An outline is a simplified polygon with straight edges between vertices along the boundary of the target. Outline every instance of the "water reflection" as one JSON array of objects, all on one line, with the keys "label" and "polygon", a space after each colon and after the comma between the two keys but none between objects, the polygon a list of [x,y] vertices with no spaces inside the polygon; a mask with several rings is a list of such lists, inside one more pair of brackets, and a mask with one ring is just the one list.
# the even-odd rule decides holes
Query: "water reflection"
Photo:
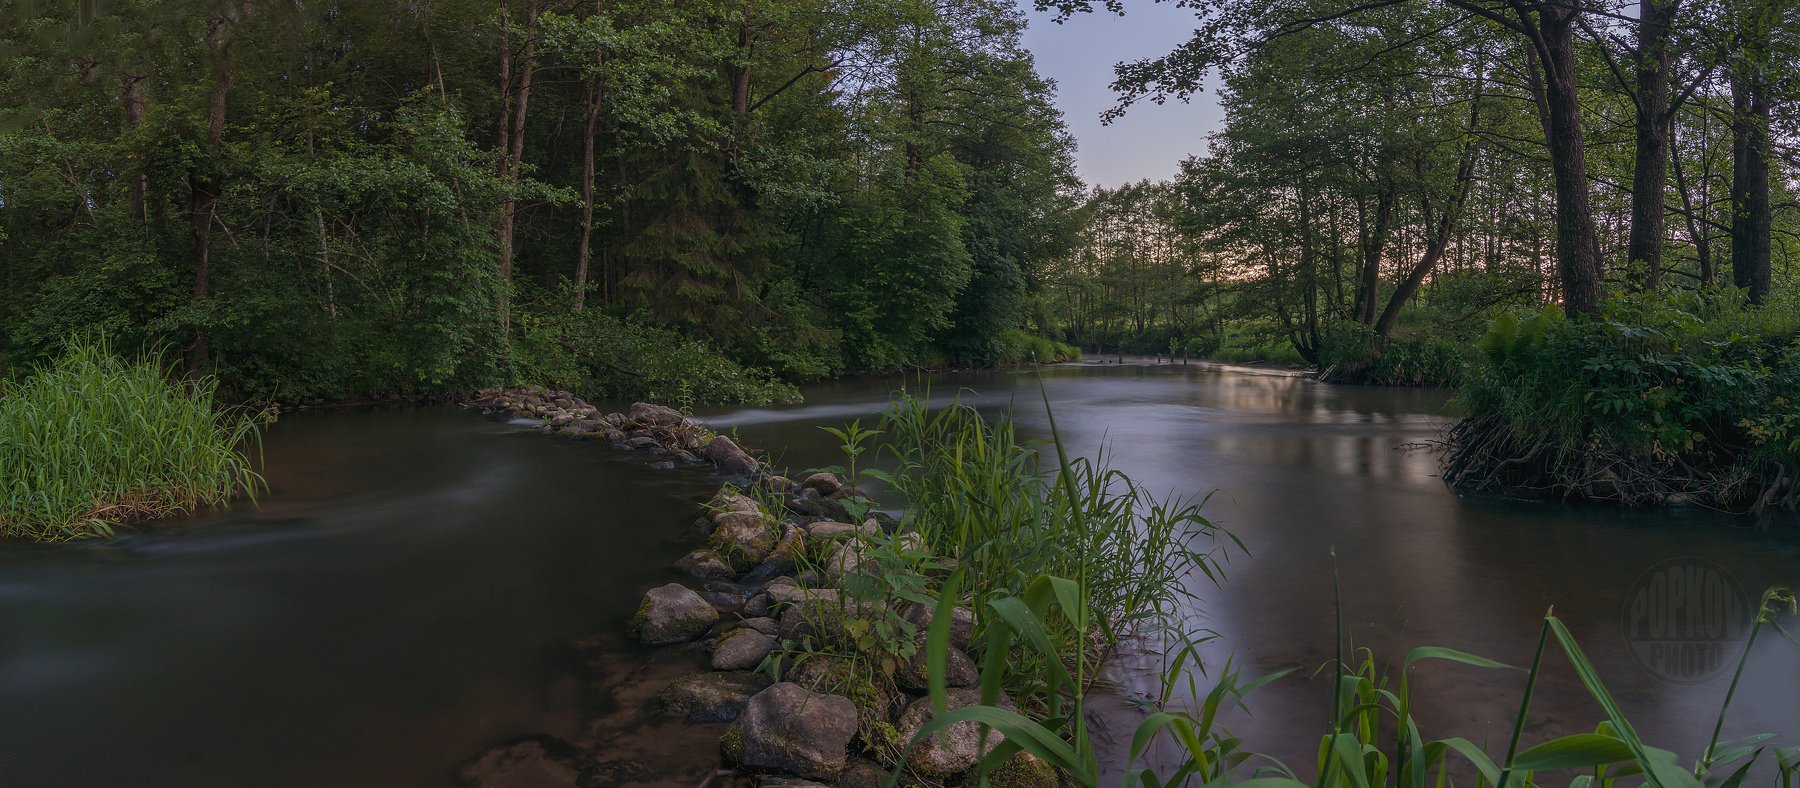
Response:
[{"label": "water reflection", "polygon": [[[691,786],[713,765],[717,731],[647,718],[642,703],[695,655],[634,647],[615,636],[643,590],[676,577],[667,565],[687,548],[693,505],[719,483],[708,473],[651,471],[637,458],[449,410],[349,410],[286,418],[267,437],[269,492],[259,504],[102,544],[49,548],[0,545],[0,786],[443,786],[461,762],[495,741],[538,732],[602,745],[620,778]],[[1195,623],[1221,635],[1206,651],[1214,667],[1230,656],[1245,674],[1302,668],[1253,698],[1254,717],[1233,720],[1250,744],[1304,767],[1328,712],[1327,682],[1312,673],[1332,656],[1332,548],[1336,547],[1349,637],[1390,660],[1423,643],[1459,648],[1517,664],[1527,663],[1544,609],[1554,603],[1648,738],[1693,752],[1708,730],[1724,683],[1674,684],[1647,674],[1631,657],[1622,618],[1631,585],[1668,557],[1695,556],[1725,567],[1751,594],[1771,583],[1800,584],[1800,556],[1791,519],[1761,530],[1700,511],[1643,513],[1458,496],[1440,483],[1434,454],[1397,448],[1431,440],[1444,422],[1444,395],[1426,390],[1326,386],[1265,369],[1129,364],[835,382],[809,388],[807,406],[710,410],[700,415],[797,469],[839,463],[835,439],[817,428],[875,414],[895,387],[930,392],[938,404],[961,395],[989,410],[1013,406],[1027,435],[1046,437],[1041,384],[1070,449],[1091,454],[1104,445],[1112,462],[1157,492],[1213,497],[1205,510],[1244,539],[1253,555],[1233,557],[1224,587],[1199,586]],[[1448,664],[1418,668],[1419,715],[1430,735],[1503,742],[1521,677]],[[1759,646],[1726,732],[1800,732],[1800,676],[1794,647],[1772,637]],[[1598,714],[1562,662],[1553,659],[1531,720],[1531,737],[1590,729]],[[1122,653],[1110,673],[1123,687],[1101,705],[1115,767],[1134,723],[1128,698],[1147,694],[1162,651]],[[606,681],[583,679],[596,665]]]}]

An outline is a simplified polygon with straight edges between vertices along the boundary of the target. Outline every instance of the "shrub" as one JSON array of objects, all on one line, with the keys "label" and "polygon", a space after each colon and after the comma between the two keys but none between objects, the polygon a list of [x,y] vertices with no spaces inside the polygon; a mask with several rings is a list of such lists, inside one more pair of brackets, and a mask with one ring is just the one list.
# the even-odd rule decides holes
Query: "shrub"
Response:
[{"label": "shrub", "polygon": [[1481,355],[1460,399],[1469,416],[1455,428],[1446,479],[1475,486],[1546,491],[1560,495],[1642,505],[1685,499],[1739,510],[1800,501],[1800,418],[1800,321],[1787,309],[1745,306],[1734,291],[1631,296],[1608,303],[1598,320],[1565,320],[1553,311],[1498,317],[1481,343]]},{"label": "shrub", "polygon": [[513,375],[518,383],[544,384],[567,389],[587,398],[633,399],[663,402],[683,409],[702,404],[758,404],[799,401],[798,390],[765,371],[737,363],[709,345],[672,330],[594,308],[578,311],[566,299],[556,299],[541,309],[519,313],[513,332]]},{"label": "shrub", "polygon": [[17,382],[0,384],[0,507],[0,535],[52,542],[111,534],[115,525],[221,505],[239,493],[252,494],[262,484],[245,451],[258,437],[257,420],[242,408],[220,408],[215,401],[215,380],[172,381],[167,367],[152,355],[126,361],[114,355],[102,343],[71,342],[61,357]]}]

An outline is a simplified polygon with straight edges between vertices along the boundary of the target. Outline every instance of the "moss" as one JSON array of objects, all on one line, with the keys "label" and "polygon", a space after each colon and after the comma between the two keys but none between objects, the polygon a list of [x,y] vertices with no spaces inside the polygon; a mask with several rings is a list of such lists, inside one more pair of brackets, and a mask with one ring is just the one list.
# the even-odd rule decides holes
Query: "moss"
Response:
[{"label": "moss", "polygon": [[627,625],[627,633],[634,637],[640,636],[647,621],[652,604],[650,597],[646,595]]},{"label": "moss", "polygon": [[720,738],[720,753],[726,765],[734,767],[742,762],[744,755],[744,743],[741,731],[734,725],[726,731]]},{"label": "moss", "polygon": [[992,788],[1055,788],[1059,783],[1057,775],[1052,766],[1025,752],[1018,752],[986,776],[987,784]]}]

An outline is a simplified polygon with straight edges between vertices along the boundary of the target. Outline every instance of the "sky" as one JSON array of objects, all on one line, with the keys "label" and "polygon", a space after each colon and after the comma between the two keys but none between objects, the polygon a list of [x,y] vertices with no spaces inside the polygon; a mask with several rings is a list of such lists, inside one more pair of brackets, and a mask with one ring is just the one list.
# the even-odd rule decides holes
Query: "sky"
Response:
[{"label": "sky", "polygon": [[1077,165],[1080,176],[1092,185],[1111,187],[1143,179],[1160,180],[1175,175],[1180,159],[1205,151],[1205,136],[1222,123],[1222,114],[1210,92],[1196,97],[1190,105],[1172,101],[1160,106],[1143,102],[1132,107],[1126,116],[1103,127],[1098,116],[1117,101],[1110,87],[1114,63],[1162,55],[1190,37],[1194,25],[1191,11],[1145,0],[1127,3],[1126,15],[1121,17],[1100,11],[1076,16],[1061,26],[1052,21],[1054,13],[1033,13],[1030,0],[1016,0],[1031,20],[1023,42],[1033,52],[1039,73],[1057,82],[1057,103],[1069,128],[1078,141]]}]

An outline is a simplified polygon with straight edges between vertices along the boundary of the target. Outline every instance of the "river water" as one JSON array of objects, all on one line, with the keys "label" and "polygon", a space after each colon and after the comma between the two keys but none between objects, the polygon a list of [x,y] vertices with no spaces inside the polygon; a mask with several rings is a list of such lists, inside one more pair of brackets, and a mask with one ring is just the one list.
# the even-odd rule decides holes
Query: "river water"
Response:
[{"label": "river water", "polygon": [[[618,781],[693,786],[712,768],[719,727],[668,723],[643,714],[646,699],[702,655],[632,646],[617,634],[645,588],[676,578],[668,564],[690,547],[694,506],[720,483],[711,472],[652,470],[644,457],[542,435],[455,409],[349,409],[288,415],[268,432],[264,453],[270,489],[258,502],[105,542],[46,547],[0,544],[0,786],[437,786],[451,783],[461,763],[491,744],[538,732],[601,746]],[[1040,391],[1047,393],[1066,444],[1088,455],[1104,445],[1112,463],[1158,493],[1211,497],[1204,511],[1243,540],[1250,553],[1231,556],[1222,588],[1196,581],[1195,627],[1216,632],[1207,660],[1248,674],[1300,669],[1256,694],[1231,724],[1251,747],[1283,758],[1304,773],[1329,710],[1328,679],[1314,675],[1333,655],[1333,548],[1348,639],[1390,661],[1417,645],[1446,646],[1527,665],[1546,609],[1554,604],[1645,738],[1692,755],[1708,735],[1728,676],[1704,663],[1656,662],[1655,655],[1689,651],[1735,658],[1745,631],[1654,633],[1672,614],[1658,600],[1691,599],[1735,622],[1751,603],[1714,590],[1800,584],[1800,542],[1791,516],[1757,524],[1701,511],[1639,512],[1459,495],[1436,478],[1436,455],[1406,446],[1431,440],[1447,419],[1444,394],[1427,390],[1331,386],[1263,369],[1126,363],[839,382],[810,387],[802,407],[704,410],[697,415],[796,468],[836,463],[835,440],[816,428],[872,416],[897,386],[1014,412],[1027,435],[1048,434]],[[1523,674],[1428,662],[1412,672],[1416,708],[1427,737],[1463,736],[1503,751]],[[1778,732],[1800,745],[1800,647],[1767,636],[1755,651],[1725,733]],[[1600,712],[1554,653],[1528,719],[1527,740],[1593,728]],[[1107,762],[1117,769],[1133,722],[1124,700],[1152,690],[1156,654],[1123,654],[1108,674],[1118,686],[1098,721]],[[1664,580],[1703,579],[1710,595],[1667,595]]]}]

